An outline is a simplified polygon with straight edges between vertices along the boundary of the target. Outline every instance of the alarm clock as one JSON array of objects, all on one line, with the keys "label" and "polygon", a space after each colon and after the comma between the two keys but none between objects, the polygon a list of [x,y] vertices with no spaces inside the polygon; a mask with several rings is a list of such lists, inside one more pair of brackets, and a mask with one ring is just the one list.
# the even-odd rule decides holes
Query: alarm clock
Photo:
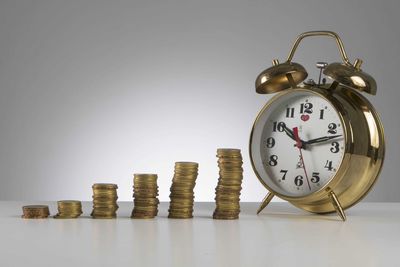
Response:
[{"label": "alarm clock", "polygon": [[[251,163],[256,176],[269,192],[258,209],[257,215],[267,206],[274,196],[286,200],[297,207],[310,212],[321,214],[337,212],[343,221],[347,219],[344,211],[354,205],[366,196],[375,183],[383,165],[385,150],[385,143],[383,126],[374,107],[362,94],[365,93],[375,95],[377,88],[375,80],[361,69],[362,60],[356,59],[353,65],[348,58],[341,40],[336,33],[328,31],[312,31],[299,34],[285,62],[280,64],[278,60],[273,60],[273,66],[263,71],[256,79],[256,92],[260,94],[276,94],[265,105],[258,114],[251,131],[249,148]],[[292,61],[295,52],[302,39],[312,36],[324,36],[331,37],[336,41],[343,62],[329,64],[322,62],[316,63],[320,71],[318,81],[306,80],[308,74],[303,66]]]}]

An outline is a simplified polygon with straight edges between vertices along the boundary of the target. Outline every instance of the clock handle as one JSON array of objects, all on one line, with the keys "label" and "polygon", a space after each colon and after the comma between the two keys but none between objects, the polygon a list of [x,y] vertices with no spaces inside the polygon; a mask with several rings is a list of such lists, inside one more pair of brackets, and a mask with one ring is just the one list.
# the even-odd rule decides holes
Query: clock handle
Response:
[{"label": "clock handle", "polygon": [[333,191],[330,191],[329,194],[329,196],[334,207],[336,211],[343,221],[346,221],[346,216],[342,207],[336,195]]},{"label": "clock handle", "polygon": [[273,193],[269,192],[263,200],[257,211],[257,215],[258,214],[268,205],[275,195]]},{"label": "clock handle", "polygon": [[296,40],[291,50],[287,59],[287,62],[291,62],[293,58],[295,52],[298,47],[299,44],[303,38],[313,36],[329,36],[335,39],[338,46],[338,48],[344,63],[348,65],[352,65],[349,60],[345,51],[343,43],[340,38],[335,32],[329,31],[308,31],[310,32],[305,32],[299,35]]}]

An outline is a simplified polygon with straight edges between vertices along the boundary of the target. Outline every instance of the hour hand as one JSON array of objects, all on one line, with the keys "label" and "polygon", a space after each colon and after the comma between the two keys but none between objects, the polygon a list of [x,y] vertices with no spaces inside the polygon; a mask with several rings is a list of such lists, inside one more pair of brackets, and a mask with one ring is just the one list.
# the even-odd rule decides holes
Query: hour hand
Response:
[{"label": "hour hand", "polygon": [[289,137],[295,141],[296,141],[296,139],[292,130],[285,125],[287,124],[283,124],[283,128],[285,132]]},{"label": "hour hand", "polygon": [[[283,127],[283,128],[285,132],[292,140],[296,141],[295,147],[296,145],[297,147],[297,141],[298,141],[295,136],[294,132],[284,124]],[[299,140],[301,144],[301,148],[305,149],[305,142],[299,138]]]},{"label": "hour hand", "polygon": [[341,136],[343,135],[334,135],[332,136],[326,136],[313,139],[309,140],[304,142],[304,144],[311,144],[323,142],[336,138]]}]

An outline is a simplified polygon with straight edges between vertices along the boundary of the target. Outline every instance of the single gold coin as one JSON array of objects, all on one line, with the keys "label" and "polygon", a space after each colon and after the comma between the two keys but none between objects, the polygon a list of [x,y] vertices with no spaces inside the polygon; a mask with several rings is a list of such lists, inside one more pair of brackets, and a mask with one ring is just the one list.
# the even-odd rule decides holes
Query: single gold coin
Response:
[{"label": "single gold coin", "polygon": [[107,183],[97,183],[93,184],[92,188],[95,189],[116,189],[118,188],[117,184]]}]

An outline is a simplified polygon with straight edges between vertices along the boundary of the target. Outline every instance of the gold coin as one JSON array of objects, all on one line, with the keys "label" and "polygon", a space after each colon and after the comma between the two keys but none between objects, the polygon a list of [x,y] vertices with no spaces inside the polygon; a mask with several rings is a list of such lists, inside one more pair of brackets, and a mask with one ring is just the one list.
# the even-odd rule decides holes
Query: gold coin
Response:
[{"label": "gold coin", "polygon": [[176,164],[174,165],[185,166],[194,166],[198,167],[199,164],[197,162],[183,161],[179,161],[174,163]]},{"label": "gold coin", "polygon": [[168,218],[173,219],[188,219],[193,218],[193,215],[180,215],[170,214],[169,213]]},{"label": "gold coin", "polygon": [[29,206],[24,206],[22,207],[23,213],[22,218],[35,219],[46,218],[50,215],[49,211],[49,207],[46,205],[27,205]]},{"label": "gold coin", "polygon": [[226,216],[224,215],[214,214],[213,217],[213,219],[222,220],[234,220],[239,219],[239,215]]},{"label": "gold coin", "polygon": [[158,187],[159,186],[136,186],[133,188],[133,192],[142,192],[157,193],[159,192]]},{"label": "gold coin", "polygon": [[220,203],[216,205],[216,210],[221,211],[238,211],[240,210],[240,206],[239,204],[235,205],[229,204],[224,205]]},{"label": "gold coin", "polygon": [[243,164],[243,161],[230,161],[219,159],[217,164],[219,168],[230,168],[228,167],[242,168]]},{"label": "gold coin", "polygon": [[114,219],[118,216],[114,215],[92,215],[92,218],[95,219]]},{"label": "gold coin", "polygon": [[105,196],[112,195],[117,195],[117,191],[116,190],[112,190],[108,189],[107,190],[99,189],[93,189],[93,193],[96,195],[107,195]]},{"label": "gold coin", "polygon": [[173,182],[170,188],[170,190],[175,189],[173,188],[188,190],[194,191],[193,190],[196,184],[194,183],[191,184],[191,183],[174,182]]},{"label": "gold coin", "polygon": [[79,217],[80,215],[81,214],[77,215],[70,215],[58,214],[52,217],[55,219],[75,219]]},{"label": "gold coin", "polygon": [[154,211],[158,209],[157,206],[145,206],[135,205],[133,210],[136,212],[139,211],[145,211],[150,212]]},{"label": "gold coin", "polygon": [[156,183],[158,176],[157,178],[157,174],[134,174],[134,184],[139,183]]},{"label": "gold coin", "polygon": [[171,201],[169,208],[176,209],[190,208],[193,209],[193,203],[172,203]]},{"label": "gold coin", "polygon": [[116,189],[118,188],[117,184],[107,183],[97,183],[93,184],[92,188],[95,189]]},{"label": "gold coin", "polygon": [[157,209],[148,211],[149,210],[138,210],[134,209],[132,212],[132,216],[156,216],[158,212],[158,210]]},{"label": "gold coin", "polygon": [[180,193],[174,192],[170,194],[169,197],[175,199],[181,199],[194,200],[194,194],[192,193]]},{"label": "gold coin", "polygon": [[219,185],[226,186],[233,186],[240,187],[242,183],[242,181],[238,181],[233,180],[229,181],[221,181],[220,180]]},{"label": "gold coin", "polygon": [[240,154],[241,152],[241,150],[240,149],[232,148],[218,148],[217,150],[217,154]]},{"label": "gold coin", "polygon": [[59,200],[61,201],[57,201],[58,213],[53,217],[56,218],[75,218],[79,217],[82,213],[82,206],[80,201],[74,200]]},{"label": "gold coin", "polygon": [[59,200],[61,201],[57,201],[57,204],[60,206],[66,205],[69,206],[81,206],[81,201],[75,200]]},{"label": "gold coin", "polygon": [[187,194],[194,194],[193,189],[181,188],[175,188],[177,187],[173,188],[169,191],[172,193],[176,193],[180,194],[178,193]]},{"label": "gold coin", "polygon": [[157,216],[155,215],[147,215],[135,214],[130,217],[133,219],[153,219]]}]

